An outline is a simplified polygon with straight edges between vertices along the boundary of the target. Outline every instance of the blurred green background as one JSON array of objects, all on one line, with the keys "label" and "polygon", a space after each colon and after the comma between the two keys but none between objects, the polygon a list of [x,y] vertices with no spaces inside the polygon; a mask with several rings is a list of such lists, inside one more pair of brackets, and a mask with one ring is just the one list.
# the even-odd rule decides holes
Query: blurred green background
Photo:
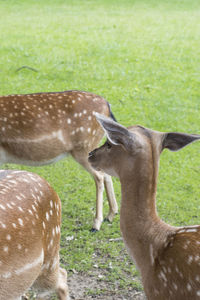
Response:
[{"label": "blurred green background", "polygon": [[[61,0],[43,0],[39,1],[27,0],[0,0],[0,95],[8,94],[59,91],[74,89],[90,91],[103,96],[112,104],[112,110],[118,121],[125,126],[139,124],[159,131],[178,131],[190,133],[200,133],[200,21],[200,1],[196,0],[131,0],[101,0]],[[63,217],[61,251],[61,260],[70,275],[72,270],[80,273],[93,274],[95,264],[103,275],[101,280],[108,281],[110,292],[124,294],[129,289],[142,289],[134,264],[129,258],[122,242],[111,242],[110,239],[120,238],[119,223],[119,215],[111,225],[104,223],[100,232],[94,234],[90,233],[95,207],[95,187],[89,174],[70,158],[49,166],[37,168],[32,168],[9,165],[9,167],[29,170],[38,173],[50,182],[61,198],[63,210]],[[199,224],[199,180],[200,168],[199,143],[194,143],[176,154],[165,150],[161,157],[157,199],[158,212],[161,218],[172,225]],[[114,179],[115,192],[120,205],[120,185],[118,180]],[[108,208],[106,200],[104,206],[106,215]],[[95,294],[103,291],[95,290],[89,293]],[[107,267],[111,264],[112,268]]]}]

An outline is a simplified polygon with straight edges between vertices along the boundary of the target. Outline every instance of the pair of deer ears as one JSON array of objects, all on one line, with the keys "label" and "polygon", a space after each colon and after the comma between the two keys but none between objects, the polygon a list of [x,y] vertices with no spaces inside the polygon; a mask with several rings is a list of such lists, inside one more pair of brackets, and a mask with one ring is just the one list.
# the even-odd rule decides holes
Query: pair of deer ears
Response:
[{"label": "pair of deer ears", "polygon": [[[137,136],[136,136],[123,126],[122,125],[115,122],[111,119],[97,113],[95,113],[96,118],[104,130],[106,134],[109,141],[113,144],[118,145],[122,145],[124,146],[126,150],[128,150],[132,149],[133,141],[137,142]],[[200,135],[190,134],[178,133],[174,132],[170,132],[168,133],[164,133],[159,135],[162,140],[162,151],[165,147],[166,148],[172,151],[177,151],[196,140],[200,139]]]}]

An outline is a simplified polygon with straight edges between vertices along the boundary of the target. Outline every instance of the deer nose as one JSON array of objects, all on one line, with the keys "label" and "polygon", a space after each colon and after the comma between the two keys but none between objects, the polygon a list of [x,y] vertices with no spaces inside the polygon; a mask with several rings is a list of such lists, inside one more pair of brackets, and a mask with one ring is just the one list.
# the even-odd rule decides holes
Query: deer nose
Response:
[{"label": "deer nose", "polygon": [[95,155],[96,149],[92,150],[94,151],[89,152],[88,157],[90,158]]}]

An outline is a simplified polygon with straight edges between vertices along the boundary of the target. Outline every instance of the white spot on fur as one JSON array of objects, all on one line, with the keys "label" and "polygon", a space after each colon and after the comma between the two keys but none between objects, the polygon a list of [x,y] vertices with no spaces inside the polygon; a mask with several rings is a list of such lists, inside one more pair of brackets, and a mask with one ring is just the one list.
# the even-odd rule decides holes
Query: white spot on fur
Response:
[{"label": "white spot on fur", "polygon": [[0,207],[2,210],[6,210],[5,205],[4,207],[1,203],[0,206]]},{"label": "white spot on fur", "polygon": [[6,279],[11,278],[11,276],[12,276],[10,272],[7,272],[3,274],[2,277]]},{"label": "white spot on fur", "polygon": [[7,234],[6,237],[7,240],[11,240],[11,235],[9,234]]},{"label": "white spot on fur", "polygon": [[18,250],[21,250],[22,249],[22,245],[20,244],[17,245]]},{"label": "white spot on fur", "polygon": [[25,225],[23,224],[23,220],[20,218],[18,218],[18,221],[21,226]]},{"label": "white spot on fur", "polygon": [[191,254],[188,258],[187,263],[190,264],[191,264],[193,260],[193,256]]},{"label": "white spot on fur", "polygon": [[47,211],[46,214],[46,220],[49,221],[49,215]]},{"label": "white spot on fur", "polygon": [[200,275],[196,275],[195,280],[198,282],[200,282]]},{"label": "white spot on fur", "polygon": [[3,249],[4,252],[8,252],[8,246],[4,246]]},{"label": "white spot on fur", "polygon": [[29,214],[33,215],[33,214],[32,210],[28,209]]}]

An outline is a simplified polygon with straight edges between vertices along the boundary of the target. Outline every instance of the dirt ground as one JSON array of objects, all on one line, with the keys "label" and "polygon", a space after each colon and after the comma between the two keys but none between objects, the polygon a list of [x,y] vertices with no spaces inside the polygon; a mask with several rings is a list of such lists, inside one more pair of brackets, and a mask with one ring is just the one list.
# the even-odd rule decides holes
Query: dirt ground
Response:
[{"label": "dirt ground", "polygon": [[[120,283],[118,282],[112,283],[102,278],[101,279],[102,273],[102,269],[100,275],[98,270],[92,270],[92,273],[80,273],[70,270],[72,271],[68,271],[68,281],[67,279],[69,290],[70,300],[89,300],[93,299],[100,300],[147,300],[143,292],[130,287],[126,290],[119,287]],[[37,294],[32,289],[24,295],[23,300],[38,300]],[[55,294],[50,295],[45,298],[47,300],[56,300],[57,298]]]},{"label": "dirt ground", "polygon": [[[138,291],[130,287],[127,291],[119,288],[118,286],[113,287],[109,282],[103,280],[99,280],[98,275],[93,275],[83,274],[75,273],[77,274],[70,273],[68,277],[68,283],[70,298],[70,300],[89,300],[93,299],[100,300],[147,300],[143,292],[142,291]],[[37,300],[37,296],[33,290],[31,290],[21,299],[28,300]],[[48,300],[53,300],[57,299],[55,294],[44,299]]]},{"label": "dirt ground", "polygon": [[70,298],[74,300],[88,300],[92,299],[105,300],[146,300],[146,298],[143,292],[139,292],[133,289],[127,290],[129,291],[120,290],[119,288],[111,289],[110,283],[108,282],[103,281],[99,280],[97,276],[89,276],[86,274],[70,274],[68,281],[69,290],[70,294]]}]

